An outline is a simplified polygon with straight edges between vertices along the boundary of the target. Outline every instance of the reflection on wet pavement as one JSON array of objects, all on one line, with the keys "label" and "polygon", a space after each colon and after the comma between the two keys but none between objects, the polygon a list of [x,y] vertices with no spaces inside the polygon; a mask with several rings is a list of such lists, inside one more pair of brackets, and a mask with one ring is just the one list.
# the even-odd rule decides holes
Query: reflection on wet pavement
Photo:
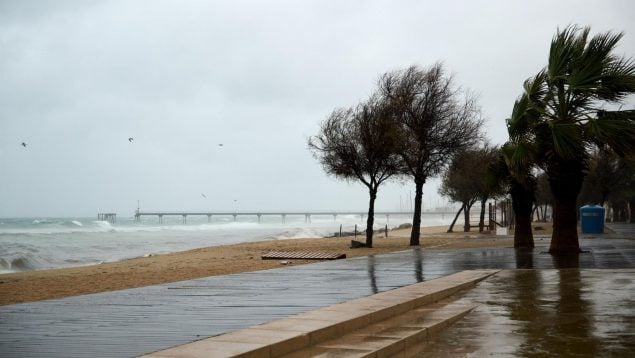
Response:
[{"label": "reflection on wet pavement", "polygon": [[634,278],[635,269],[605,270],[585,269],[533,270],[505,270],[483,282],[459,300],[480,304],[479,308],[445,331],[427,350],[426,357],[503,356],[526,357],[591,357],[602,356],[631,357],[635,355],[635,302],[632,295],[635,290]]}]

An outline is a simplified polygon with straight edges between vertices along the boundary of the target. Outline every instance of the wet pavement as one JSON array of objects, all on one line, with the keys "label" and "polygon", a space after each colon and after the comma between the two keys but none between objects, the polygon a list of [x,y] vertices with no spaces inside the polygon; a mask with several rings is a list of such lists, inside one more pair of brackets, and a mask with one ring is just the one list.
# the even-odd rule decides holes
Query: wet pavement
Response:
[{"label": "wet pavement", "polygon": [[[627,236],[605,235],[600,238],[585,237],[581,242],[587,253],[564,260],[557,260],[547,253],[548,239],[537,239],[537,249],[518,252],[511,248],[451,250],[408,250],[402,252],[232,275],[212,277],[154,286],[0,307],[0,357],[125,357],[138,355],[270,321],[275,319],[470,269],[564,268],[573,267],[589,269],[635,269],[635,240],[612,238]],[[632,286],[624,286],[629,295],[633,294]],[[544,278],[541,283],[550,284],[554,282]],[[625,308],[632,315],[632,307]]]},{"label": "wet pavement", "polygon": [[426,351],[425,357],[482,357],[486,356],[503,357],[635,357],[635,294],[634,269],[611,270],[581,269],[563,269],[559,270],[509,270],[503,271],[483,282],[463,296],[459,301],[479,304],[478,308],[443,332]]}]

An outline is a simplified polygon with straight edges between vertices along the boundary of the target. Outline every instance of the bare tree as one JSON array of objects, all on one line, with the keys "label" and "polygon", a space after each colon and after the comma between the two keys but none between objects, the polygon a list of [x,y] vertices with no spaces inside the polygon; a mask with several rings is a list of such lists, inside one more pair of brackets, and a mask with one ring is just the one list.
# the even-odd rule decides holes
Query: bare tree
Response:
[{"label": "bare tree", "polygon": [[379,186],[391,177],[399,172],[399,158],[395,151],[395,147],[398,139],[396,127],[385,107],[376,96],[354,108],[336,110],[322,123],[320,133],[310,138],[308,144],[315,157],[319,160],[327,174],[347,180],[354,180],[362,182],[369,190],[369,204],[366,234],[366,247],[372,247],[374,215],[374,205]]},{"label": "bare tree", "polygon": [[[470,210],[474,203],[481,198],[482,183],[485,179],[487,165],[483,165],[481,161],[482,153],[477,149],[467,149],[455,155],[450,165],[443,175],[441,188],[439,190],[440,194],[447,197],[456,202],[460,202],[462,205],[459,211],[464,213],[464,231],[469,232],[471,227],[470,222]],[[451,227],[448,231],[452,231]]]},{"label": "bare tree", "polygon": [[410,245],[419,245],[423,186],[428,178],[438,175],[454,154],[478,142],[480,138],[480,128],[483,122],[474,96],[464,93],[453,84],[452,77],[445,74],[442,64],[438,63],[425,70],[414,65],[404,70],[386,73],[379,80],[380,93],[389,103],[401,134],[402,144],[399,148],[399,153],[402,159],[403,174],[412,177],[415,183],[415,201],[413,223],[410,241]]}]

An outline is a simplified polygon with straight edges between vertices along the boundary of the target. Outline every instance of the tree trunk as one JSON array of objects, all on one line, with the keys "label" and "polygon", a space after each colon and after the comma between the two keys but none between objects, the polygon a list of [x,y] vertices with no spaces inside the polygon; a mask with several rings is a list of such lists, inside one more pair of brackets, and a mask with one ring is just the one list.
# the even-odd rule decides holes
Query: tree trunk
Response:
[{"label": "tree trunk", "polygon": [[469,232],[471,227],[470,224],[470,210],[471,206],[470,203],[464,203],[464,232]]},{"label": "tree trunk", "polygon": [[531,225],[533,212],[534,193],[532,189],[515,180],[511,183],[510,192],[512,199],[512,206],[515,216],[514,239],[514,248],[534,248],[534,243],[532,229]]},{"label": "tree trunk", "polygon": [[579,253],[580,249],[578,240],[576,206],[576,198],[567,198],[564,194],[560,197],[556,197],[554,205],[554,218],[552,239],[549,252],[556,255],[565,254]]},{"label": "tree trunk", "polygon": [[410,240],[410,246],[420,246],[420,236],[421,214],[422,200],[423,190],[423,186],[425,182],[425,179],[415,179],[416,190],[415,193],[414,210],[413,219],[413,223]]},{"label": "tree trunk", "polygon": [[601,200],[599,204],[599,206],[605,207],[604,206],[605,204],[608,199],[609,193],[609,191],[605,190],[604,189],[601,193]]},{"label": "tree trunk", "polygon": [[635,197],[629,200],[629,216],[630,216],[629,220],[631,223],[635,223],[635,212],[634,214],[635,208]]},{"label": "tree trunk", "polygon": [[577,210],[576,201],[581,188],[584,176],[583,171],[583,166],[582,161],[555,159],[548,163],[547,171],[549,178],[550,187],[554,198],[553,213],[553,233],[549,252],[554,255],[579,254],[581,250],[579,244],[577,228]]},{"label": "tree trunk", "polygon": [[530,217],[525,215],[516,215],[516,222],[514,230],[514,248],[532,248],[535,246],[533,238],[531,223],[532,222]]},{"label": "tree trunk", "polygon": [[485,197],[486,198],[481,198],[481,208],[479,224],[479,232],[483,232],[484,230],[484,224],[485,210],[487,198]]},{"label": "tree trunk", "polygon": [[376,188],[370,188],[369,191],[369,205],[367,221],[366,234],[366,247],[372,248],[373,240],[373,235],[374,213],[374,203],[376,198],[377,190]]},{"label": "tree trunk", "polygon": [[453,232],[453,228],[461,212],[462,212],[464,208],[463,204],[456,214],[448,230],[446,231],[449,233]]},{"label": "tree trunk", "polygon": [[625,200],[622,204],[622,215],[624,223],[629,221],[629,213],[628,202],[626,201]]},{"label": "tree trunk", "polygon": [[456,214],[448,230],[446,231],[449,233],[453,232],[453,228],[461,212],[462,212],[464,208],[463,204]]}]

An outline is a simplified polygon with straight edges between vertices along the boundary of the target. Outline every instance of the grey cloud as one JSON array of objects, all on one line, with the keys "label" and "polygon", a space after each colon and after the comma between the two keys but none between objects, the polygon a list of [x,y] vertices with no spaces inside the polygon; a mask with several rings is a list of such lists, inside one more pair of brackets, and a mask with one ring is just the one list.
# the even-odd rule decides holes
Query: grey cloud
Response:
[{"label": "grey cloud", "polygon": [[[364,1],[328,2],[262,1],[0,1],[0,216],[49,215],[92,215],[100,208],[131,214],[137,199],[155,208],[184,209],[212,205],[211,209],[229,208],[239,196],[242,208],[362,208],[367,204],[364,188],[327,178],[306,149],[306,137],[316,133],[319,124],[335,107],[350,106],[370,94],[380,73],[416,63],[425,66],[442,59],[455,74],[458,83],[480,94],[490,138],[498,144],[507,139],[503,123],[522,87],[522,81],[545,64],[548,44],[557,27],[573,23],[593,25],[593,31],[617,30],[627,32],[619,51],[635,56],[635,27],[630,18],[635,9],[632,1],[542,1],[525,4],[505,1],[474,2]],[[410,185],[393,184],[381,189],[377,207],[393,209],[399,206],[399,196],[410,191]],[[434,184],[426,188],[423,199],[429,207],[439,201]],[[211,200],[201,203],[200,193],[204,191]],[[22,140],[29,142],[28,151],[18,145]]]}]

